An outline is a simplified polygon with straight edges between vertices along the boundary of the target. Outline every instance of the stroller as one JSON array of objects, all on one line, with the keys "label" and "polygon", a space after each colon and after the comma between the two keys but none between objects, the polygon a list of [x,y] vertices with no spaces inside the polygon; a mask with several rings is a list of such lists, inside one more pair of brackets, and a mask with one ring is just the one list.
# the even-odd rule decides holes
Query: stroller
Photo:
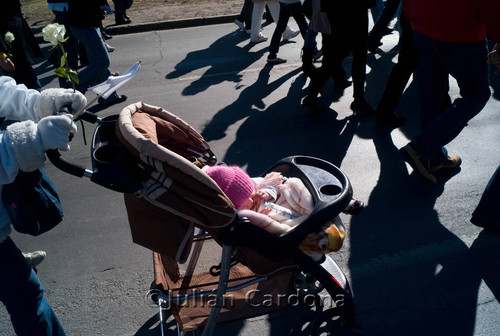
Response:
[{"label": "stroller", "polygon": [[[239,218],[231,201],[202,168],[216,164],[216,157],[202,136],[184,121],[162,108],[139,102],[123,108],[120,114],[102,118],[85,111],[80,119],[97,124],[93,137],[91,150],[92,170],[67,162],[56,150],[47,154],[54,165],[65,172],[80,177],[87,176],[92,181],[106,188],[123,193],[133,241],[153,251],[154,279],[149,295],[158,306],[162,336],[164,332],[164,311],[168,310],[174,317],[180,334],[201,329],[204,335],[211,335],[217,323],[262,315],[293,305],[288,298],[300,299],[327,293],[333,303],[328,309],[320,311],[303,333],[310,335],[318,335],[326,330],[334,336],[337,331],[355,328],[354,304],[348,282],[340,268],[328,254],[315,261],[298,248],[301,243],[310,233],[320,231],[324,224],[339,215],[352,201],[352,189],[346,174],[325,160],[304,156],[293,156],[278,161],[263,174],[278,172],[285,176],[301,179],[314,200],[314,209],[306,219],[284,234],[276,235],[254,225],[246,218]],[[213,240],[221,250],[220,263],[200,272],[195,272],[201,254],[203,242]],[[341,222],[339,230],[345,232]]]}]

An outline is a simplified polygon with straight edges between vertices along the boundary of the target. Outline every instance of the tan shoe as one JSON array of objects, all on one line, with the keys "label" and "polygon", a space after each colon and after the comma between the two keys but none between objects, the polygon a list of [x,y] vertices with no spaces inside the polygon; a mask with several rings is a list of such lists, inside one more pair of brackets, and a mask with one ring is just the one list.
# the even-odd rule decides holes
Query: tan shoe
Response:
[{"label": "tan shoe", "polygon": [[405,161],[410,164],[411,167],[416,170],[425,178],[435,183],[438,182],[436,178],[428,169],[428,163],[422,160],[417,152],[408,144],[404,147],[400,149],[400,153],[402,154]]},{"label": "tan shoe", "polygon": [[439,164],[434,166],[429,166],[429,170],[433,173],[454,170],[458,169],[460,166],[462,161],[460,157],[461,156],[455,155],[451,156],[447,156],[445,160]]}]

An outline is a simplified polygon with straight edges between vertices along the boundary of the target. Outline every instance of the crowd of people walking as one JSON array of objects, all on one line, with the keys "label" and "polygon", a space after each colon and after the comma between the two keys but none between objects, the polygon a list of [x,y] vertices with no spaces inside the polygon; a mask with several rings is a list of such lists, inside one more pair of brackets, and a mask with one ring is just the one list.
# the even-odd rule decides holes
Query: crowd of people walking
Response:
[{"label": "crowd of people walking", "polygon": [[[322,0],[268,0],[267,5],[278,2],[280,7],[277,23],[269,48],[267,62],[273,64],[282,63],[287,61],[277,57],[279,42],[289,18],[293,16],[304,39],[302,51],[302,70],[310,79],[309,92],[301,103],[315,114],[322,110],[317,99],[329,77],[333,79],[335,91],[342,91],[353,84],[353,100],[350,106],[354,113],[376,116],[379,125],[391,128],[402,126],[406,120],[396,115],[395,110],[412,74],[417,73],[420,100],[421,133],[400,150],[404,159],[426,179],[436,183],[436,177],[445,171],[457,169],[462,164],[459,155],[448,155],[445,146],[455,138],[473,117],[482,110],[490,96],[488,73],[488,62],[500,69],[500,47],[500,26],[495,23],[496,15],[500,10],[500,3],[494,0],[456,1],[444,1],[437,7],[432,0],[386,0],[382,9],[379,1],[371,0],[334,2]],[[378,53],[382,37],[391,31],[387,24],[398,14],[401,31],[398,62],[393,67],[377,108],[372,107],[364,98],[367,61],[367,52]],[[319,33],[322,37],[322,64],[318,68],[313,61],[318,51],[315,44],[310,41]],[[461,97],[451,101],[448,92],[449,75],[457,80]],[[351,81],[347,77],[343,63],[348,55],[352,55]],[[261,21],[263,6],[257,5],[260,1],[254,0],[254,20]],[[379,11],[373,26],[370,31],[368,15],[370,10]],[[487,34],[496,44],[491,52],[487,50]],[[239,20],[246,20],[250,17],[242,14],[235,22],[240,26],[245,27]],[[242,13],[250,11],[250,1],[245,1]],[[266,39],[257,40],[251,37],[251,42],[262,42]]]}]

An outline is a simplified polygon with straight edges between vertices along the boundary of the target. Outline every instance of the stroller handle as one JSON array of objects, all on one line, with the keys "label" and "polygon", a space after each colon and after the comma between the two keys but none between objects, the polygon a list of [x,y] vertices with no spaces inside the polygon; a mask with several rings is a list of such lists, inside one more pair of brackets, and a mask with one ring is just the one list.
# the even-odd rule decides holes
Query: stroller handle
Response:
[{"label": "stroller handle", "polygon": [[[64,172],[77,177],[81,177],[85,176],[90,178],[92,175],[92,171],[87,169],[84,167],[73,163],[63,158],[60,153],[57,149],[51,149],[46,152],[46,155],[53,165]],[[85,111],[75,120],[83,120],[90,123],[94,124],[98,122],[99,118],[93,113]]]},{"label": "stroller handle", "polygon": [[90,178],[92,176],[92,172],[84,167],[73,163],[63,158],[60,153],[57,149],[53,149],[46,151],[46,155],[53,165],[64,172],[77,177],[81,177],[85,176]]}]

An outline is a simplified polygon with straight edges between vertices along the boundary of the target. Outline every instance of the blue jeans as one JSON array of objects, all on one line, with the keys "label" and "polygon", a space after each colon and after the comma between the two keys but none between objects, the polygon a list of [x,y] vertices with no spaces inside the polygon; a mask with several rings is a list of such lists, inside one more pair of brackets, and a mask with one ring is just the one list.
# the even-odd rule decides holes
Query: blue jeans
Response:
[{"label": "blue jeans", "polygon": [[[434,164],[441,162],[446,157],[444,146],[453,140],[460,133],[470,120],[480,112],[488,101],[491,94],[489,86],[489,74],[486,59],[488,51],[486,41],[470,43],[458,43],[438,41],[415,32],[415,43],[420,52],[419,64],[416,70],[418,78],[420,94],[420,112],[422,133],[411,141],[412,147],[425,159]],[[451,106],[442,113],[440,109],[441,102],[448,91],[448,75],[455,78],[458,84],[461,97],[455,100]]]},{"label": "blue jeans", "polygon": [[[78,73],[79,83],[77,86],[77,90],[83,93],[87,91],[89,87],[99,84],[107,80],[111,73],[109,70],[110,62],[109,55],[98,27],[79,27],[71,26],[71,29],[74,36],[84,45],[88,60],[89,63],[86,68]],[[119,98],[115,91],[107,100],[113,100]]]},{"label": "blue jeans", "polygon": [[311,26],[311,22],[309,22],[306,34],[304,40],[304,48],[312,50],[317,51],[317,45],[316,38],[318,34],[318,33],[313,30]]},{"label": "blue jeans", "polygon": [[31,267],[29,266],[21,252],[9,237],[4,242],[0,243],[0,300],[5,306],[10,315],[13,326],[17,335],[35,336],[58,335],[66,335],[51,307],[45,299],[43,295],[43,288],[37,276]]}]

